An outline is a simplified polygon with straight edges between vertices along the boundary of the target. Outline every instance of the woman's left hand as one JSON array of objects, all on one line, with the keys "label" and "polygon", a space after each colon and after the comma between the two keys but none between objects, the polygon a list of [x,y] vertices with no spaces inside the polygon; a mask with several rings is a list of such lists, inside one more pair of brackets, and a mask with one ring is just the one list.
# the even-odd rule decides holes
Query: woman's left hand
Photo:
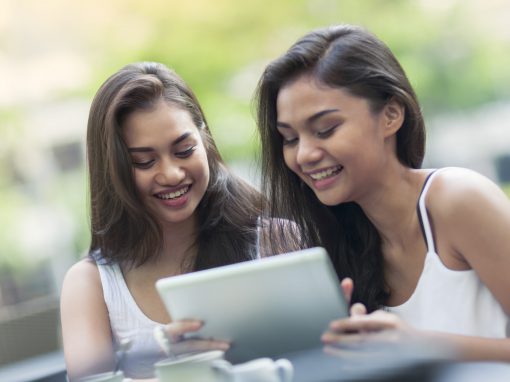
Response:
[{"label": "woman's left hand", "polygon": [[374,311],[373,313],[367,314],[366,309],[363,304],[357,303],[351,307],[351,317],[336,320],[331,322],[328,329],[321,337],[322,342],[327,345],[334,346],[350,345],[371,340],[394,341],[401,338],[412,331],[399,317],[394,314],[381,310]]}]

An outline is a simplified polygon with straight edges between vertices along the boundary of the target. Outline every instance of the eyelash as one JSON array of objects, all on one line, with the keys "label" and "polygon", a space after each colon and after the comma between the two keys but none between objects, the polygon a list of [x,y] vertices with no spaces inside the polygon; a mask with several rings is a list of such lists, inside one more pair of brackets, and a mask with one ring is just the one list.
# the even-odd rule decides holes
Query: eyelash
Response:
[{"label": "eyelash", "polygon": [[[190,147],[183,151],[175,153],[175,156],[179,158],[180,159],[184,159],[189,157],[192,155],[196,148],[196,146],[190,146]],[[151,160],[144,162],[132,162],[132,165],[137,168],[142,169],[146,169],[150,168],[155,161],[156,160],[152,159]]]},{"label": "eyelash", "polygon": [[284,146],[291,145],[297,142],[297,138],[287,139],[283,137],[282,136],[283,141],[283,144]]},{"label": "eyelash", "polygon": [[155,160],[150,160],[146,162],[132,162],[133,166],[137,168],[143,169],[147,169],[151,167],[154,161]]},{"label": "eyelash", "polygon": [[196,146],[190,146],[190,147],[183,151],[179,152],[175,154],[178,158],[182,158],[180,159],[186,158],[192,155],[196,148]]},{"label": "eyelash", "polygon": [[320,138],[327,138],[332,135],[338,126],[338,124],[337,124],[325,130],[317,132],[317,136]]},{"label": "eyelash", "polygon": [[[326,139],[334,133],[336,129],[339,125],[337,124],[323,131],[320,131],[316,133],[317,136],[322,139]],[[282,137],[283,143],[284,146],[291,145],[297,142],[298,138],[287,139],[284,137]]]}]

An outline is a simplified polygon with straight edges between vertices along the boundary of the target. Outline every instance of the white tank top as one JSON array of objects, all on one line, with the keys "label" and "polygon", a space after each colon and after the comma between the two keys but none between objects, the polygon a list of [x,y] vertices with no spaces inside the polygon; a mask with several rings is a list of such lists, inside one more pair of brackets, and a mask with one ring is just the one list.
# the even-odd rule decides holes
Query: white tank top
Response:
[{"label": "white tank top", "polygon": [[104,264],[100,261],[96,261],[101,279],[105,302],[109,313],[110,323],[114,340],[116,344],[122,339],[127,338],[131,340],[131,347],[125,355],[121,368],[127,378],[154,378],[154,363],[166,357],[153,337],[154,326],[162,325],[147,317],[139,308],[127,287],[120,268],[117,264]]},{"label": "white tank top", "polygon": [[418,207],[419,215],[424,232],[428,250],[425,258],[424,267],[412,296],[404,304],[397,306],[384,308],[400,316],[408,324],[419,329],[445,332],[457,334],[496,338],[509,337],[510,329],[510,321],[501,306],[489,290],[481,281],[474,270],[451,270],[444,265],[436,252],[434,240],[425,203],[426,196],[431,183],[439,171],[436,171],[429,176],[425,183],[419,199]]},{"label": "white tank top", "polygon": [[[154,378],[154,363],[167,357],[153,337],[154,326],[162,325],[150,319],[141,311],[128,288],[119,265],[114,263],[106,264],[97,251],[91,255],[95,260],[98,268],[102,285],[105,303],[108,309],[113,338],[116,346],[121,339],[129,338],[131,342],[131,348],[125,355],[121,368],[127,378]],[[257,230],[255,258],[261,258],[259,245],[262,222],[259,216],[257,220]]]}]

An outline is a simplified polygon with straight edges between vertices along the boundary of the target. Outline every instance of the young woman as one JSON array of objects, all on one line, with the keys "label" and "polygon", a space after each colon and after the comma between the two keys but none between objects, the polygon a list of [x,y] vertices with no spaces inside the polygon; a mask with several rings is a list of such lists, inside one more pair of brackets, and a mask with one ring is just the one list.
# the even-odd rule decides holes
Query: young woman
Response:
[{"label": "young woman", "polygon": [[[101,87],[93,100],[88,121],[87,144],[91,207],[91,242],[89,256],[76,264],[68,271],[62,287],[61,308],[63,343],[69,378],[73,380],[82,376],[114,369],[117,361],[115,355],[118,345],[130,340],[131,347],[123,358],[122,370],[128,378],[148,378],[153,376],[153,363],[165,356],[153,337],[154,327],[172,322],[155,288],[155,280],[173,275],[252,259],[259,256],[257,222],[261,214],[261,198],[258,192],[228,171],[213,141],[202,110],[193,92],[173,71],[158,63],[139,63],[126,66],[108,79]],[[211,349],[227,350],[229,343],[213,340],[182,341],[182,334],[198,330],[202,323],[191,320],[170,323],[165,329],[174,354]]]},{"label": "young woman", "polygon": [[313,31],[299,40],[283,55],[268,65],[260,80],[257,94],[259,127],[262,144],[262,184],[270,198],[270,215],[284,217],[298,223],[303,240],[309,245],[320,245],[328,250],[347,293],[352,293],[353,308],[351,318],[333,321],[322,339],[325,344],[338,345],[359,333],[395,329],[430,337],[438,337],[457,347],[459,358],[466,360],[510,360],[509,318],[510,308],[510,202],[494,183],[475,172],[459,168],[421,169],[425,139],[424,123],[417,98],[403,70],[389,48],[372,34],[359,27],[342,25]]}]

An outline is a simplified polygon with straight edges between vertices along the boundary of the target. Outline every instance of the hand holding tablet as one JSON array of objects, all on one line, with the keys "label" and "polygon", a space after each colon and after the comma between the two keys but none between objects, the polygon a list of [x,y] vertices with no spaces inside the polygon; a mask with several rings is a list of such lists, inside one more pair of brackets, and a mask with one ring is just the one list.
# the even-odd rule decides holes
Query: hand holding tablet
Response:
[{"label": "hand holding tablet", "polygon": [[196,319],[203,321],[205,325],[195,334],[203,338],[215,338],[231,342],[231,347],[225,357],[233,362],[242,362],[261,357],[279,357],[286,354],[322,347],[320,337],[332,320],[348,316],[348,306],[343,295],[338,279],[325,250],[318,247],[246,262],[239,263],[158,280],[156,287],[173,320]]}]

